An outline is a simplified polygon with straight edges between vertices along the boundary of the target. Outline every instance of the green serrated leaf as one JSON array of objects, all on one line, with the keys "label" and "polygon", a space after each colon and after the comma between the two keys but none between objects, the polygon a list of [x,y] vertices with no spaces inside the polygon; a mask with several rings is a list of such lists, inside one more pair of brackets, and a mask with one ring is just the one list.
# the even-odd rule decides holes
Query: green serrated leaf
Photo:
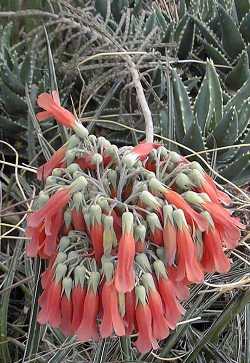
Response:
[{"label": "green serrated leaf", "polygon": [[157,6],[155,7],[156,19],[159,26],[162,30],[164,33],[168,27],[169,23],[164,16],[163,17],[162,10],[158,7]]},{"label": "green serrated leaf", "polygon": [[226,52],[232,60],[236,57],[242,52],[245,47],[245,45],[242,37],[238,28],[229,14],[223,7],[219,5],[218,7],[218,11],[222,30],[222,40],[223,48],[224,48]]},{"label": "green serrated leaf", "polygon": [[177,42],[179,42],[179,40],[183,31],[184,30],[186,25],[189,20],[189,18],[188,14],[185,14],[179,21],[174,32],[174,40]]},{"label": "green serrated leaf", "polygon": [[25,91],[24,86],[21,82],[19,78],[15,73],[11,71],[5,62],[1,62],[0,67],[0,76],[1,80],[5,83],[5,85],[9,88],[15,93],[19,94],[20,96],[24,96]]},{"label": "green serrated leaf", "polygon": [[249,77],[250,76],[249,63],[248,55],[246,51],[243,51],[237,63],[233,68],[232,70],[227,76],[225,80],[226,85],[231,89],[236,91],[240,88]]},{"label": "green serrated leaf", "polygon": [[145,36],[146,36],[151,33],[151,32],[156,25],[156,15],[154,11],[148,18],[145,24],[145,31],[144,29]]},{"label": "green serrated leaf", "polygon": [[29,87],[32,83],[34,71],[34,65],[36,56],[36,52],[32,49],[27,52],[27,53],[21,66],[20,73],[20,77],[23,83],[24,84],[28,84]]},{"label": "green serrated leaf", "polygon": [[185,25],[179,37],[178,47],[177,54],[179,59],[186,59],[192,51],[194,39],[195,30],[195,26],[193,21],[194,20],[190,18]]},{"label": "green serrated leaf", "polygon": [[27,112],[27,106],[24,100],[10,89],[10,88],[5,85],[5,83],[2,83],[0,89],[1,99],[3,100],[4,106],[6,110],[9,114],[15,114]]},{"label": "green serrated leaf", "polygon": [[222,45],[213,32],[207,25],[196,17],[195,16],[191,16],[197,26],[198,29],[201,33],[205,39],[207,43],[214,47],[215,48],[219,49],[221,52],[222,48],[223,50]]},{"label": "green serrated leaf", "polygon": [[229,66],[230,68],[230,63],[225,54],[218,48],[210,44],[206,41],[200,37],[198,37],[199,39],[202,43],[203,44],[207,54],[214,62],[216,64],[224,66]]},{"label": "green serrated leaf", "polygon": [[4,130],[4,131],[6,134],[15,132],[17,133],[22,131],[25,130],[25,126],[24,120],[20,120],[20,124],[15,121],[9,118],[4,116],[5,115],[0,115],[0,129]]},{"label": "green serrated leaf", "polygon": [[250,30],[249,32],[250,26],[250,12],[248,12],[244,17],[241,22],[239,28],[240,31],[242,36],[247,43],[249,43],[250,41]]},{"label": "green serrated leaf", "polygon": [[216,71],[214,66],[212,62],[207,62],[207,78],[208,82],[209,100],[209,110],[206,122],[206,129],[209,130],[213,130],[220,121],[222,117],[223,109],[222,89],[221,88],[219,79]]},{"label": "green serrated leaf", "polygon": [[[221,121],[216,127],[212,133],[213,138],[216,140],[216,145],[219,147],[228,146],[234,144],[237,139],[238,135],[238,115],[235,109],[236,108],[232,108],[230,112],[225,115]],[[209,142],[209,137],[208,139],[208,144]]]},{"label": "green serrated leaf", "polygon": [[206,72],[199,90],[199,92],[196,98],[194,108],[197,119],[198,122],[203,134],[204,134],[206,122],[209,110],[209,92],[207,76],[207,72]]},{"label": "green serrated leaf", "polygon": [[230,111],[231,108],[235,106],[237,112],[238,111],[241,109],[241,108],[244,101],[250,97],[250,79],[247,79],[247,80],[243,85],[231,99],[229,100],[224,108],[224,114]]},{"label": "green serrated leaf", "polygon": [[222,176],[230,180],[239,180],[242,172],[246,171],[244,170],[249,170],[250,160],[250,152],[245,154],[244,154],[240,157],[234,161],[228,166],[221,171]]},{"label": "green serrated leaf", "polygon": [[172,69],[171,71],[173,86],[174,103],[175,107],[176,119],[176,123],[175,127],[176,135],[178,141],[182,141],[187,131],[193,123],[193,115],[192,110],[187,92],[185,87],[182,81],[176,71],[176,70]]}]

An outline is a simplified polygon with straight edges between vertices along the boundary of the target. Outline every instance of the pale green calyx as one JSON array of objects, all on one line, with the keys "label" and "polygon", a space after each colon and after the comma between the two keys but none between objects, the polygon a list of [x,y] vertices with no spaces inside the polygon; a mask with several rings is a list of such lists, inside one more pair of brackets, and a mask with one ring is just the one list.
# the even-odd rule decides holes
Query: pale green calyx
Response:
[{"label": "pale green calyx", "polygon": [[156,197],[155,197],[149,192],[145,190],[141,192],[139,197],[142,202],[148,207],[153,209],[157,209],[161,208],[161,204],[159,202]]},{"label": "pale green calyx", "polygon": [[91,289],[96,295],[98,287],[100,279],[100,273],[98,272],[91,272],[89,277],[88,284],[88,290],[90,290]]},{"label": "pale green calyx", "polygon": [[56,265],[60,263],[61,263],[65,262],[67,258],[67,254],[63,252],[60,251],[57,255],[57,256],[54,263]]},{"label": "pale green calyx", "polygon": [[144,242],[145,241],[146,233],[146,227],[142,224],[138,224],[140,225],[136,225],[134,229],[134,233],[135,239],[136,241],[140,241]]},{"label": "pale green calyx", "polygon": [[98,165],[99,165],[103,162],[103,158],[101,154],[95,153],[92,157],[91,159],[93,163],[93,164]]},{"label": "pale green calyx", "polygon": [[88,183],[86,178],[84,176],[80,176],[78,177],[71,183],[70,188],[72,192],[84,191],[86,188]]},{"label": "pale green calyx", "polygon": [[124,212],[122,215],[122,229],[123,235],[126,234],[133,234],[133,227],[134,217],[132,213],[130,212]]},{"label": "pale green calyx", "polygon": [[71,214],[71,211],[68,207],[64,212],[64,222],[67,229],[70,225],[72,220]]},{"label": "pale green calyx", "polygon": [[63,290],[64,291],[66,296],[67,296],[68,300],[70,300],[71,294],[73,283],[72,279],[69,277],[64,277],[62,282]]},{"label": "pale green calyx", "polygon": [[141,280],[147,292],[151,290],[155,290],[156,289],[153,277],[151,273],[144,273],[141,278]]},{"label": "pale green calyx", "polygon": [[78,137],[81,139],[85,139],[88,135],[89,134],[88,130],[81,124],[82,123],[76,122],[74,125],[73,129]]},{"label": "pale green calyx", "polygon": [[80,140],[76,135],[72,135],[69,139],[67,145],[67,149],[71,149],[76,147],[79,146],[80,142]]},{"label": "pale green calyx", "polygon": [[78,212],[80,211],[80,207],[83,201],[83,197],[82,192],[78,191],[80,192],[75,192],[73,195],[72,199],[73,199],[74,206]]},{"label": "pale green calyx", "polygon": [[55,168],[52,172],[52,176],[59,177],[61,177],[64,172],[64,169],[60,168]]},{"label": "pale green calyx", "polygon": [[173,219],[178,228],[181,229],[184,227],[182,226],[187,226],[187,224],[183,210],[179,209],[178,209],[173,212]]},{"label": "pale green calyx", "polygon": [[187,175],[183,173],[179,173],[176,177],[175,179],[175,183],[179,189],[184,190],[190,190],[188,189],[192,188],[193,184],[189,177]]},{"label": "pale green calyx", "polygon": [[154,178],[150,178],[149,183],[149,189],[154,193],[159,192],[163,193],[166,192],[167,189],[157,178],[153,177]]},{"label": "pale green calyx", "polygon": [[136,302],[136,306],[139,302],[140,303],[143,305],[147,304],[146,303],[146,291],[144,286],[140,285],[139,285],[135,287]]},{"label": "pale green calyx", "polygon": [[147,215],[146,219],[150,228],[150,230],[151,230],[153,234],[155,230],[155,229],[159,229],[162,230],[162,226],[158,217],[157,214],[153,213],[151,213]]},{"label": "pale green calyx", "polygon": [[100,206],[101,205],[96,204],[91,206],[90,206],[89,210],[90,222],[93,227],[96,223],[99,224],[101,223],[102,215],[102,210]]},{"label": "pale green calyx", "polygon": [[159,259],[155,261],[154,260],[153,267],[158,280],[161,278],[167,278],[167,275],[166,268],[163,262]]},{"label": "pale green calyx", "polygon": [[103,270],[105,277],[106,281],[108,282],[112,280],[114,272],[114,267],[112,262],[111,261],[107,261],[105,262],[104,262],[102,266],[103,266]]},{"label": "pale green calyx", "polygon": [[65,276],[67,271],[67,267],[66,264],[62,263],[58,263],[60,264],[57,264],[55,274],[55,280],[57,283],[61,281],[64,277]]},{"label": "pale green calyx", "polygon": [[173,206],[171,205],[165,204],[163,207],[163,211],[164,223],[164,227],[167,223],[171,222],[172,225],[173,223]]},{"label": "pale green calyx", "polygon": [[86,271],[86,268],[82,265],[79,266],[76,266],[74,270],[74,282],[75,286],[76,286],[80,285],[82,289],[84,287]]},{"label": "pale green calyx", "polygon": [[200,206],[204,202],[202,197],[197,193],[192,191],[188,191],[184,193],[183,192],[182,196],[187,202],[191,204]]},{"label": "pale green calyx", "polygon": [[141,253],[137,254],[135,259],[137,264],[142,268],[144,272],[152,272],[151,266],[147,256],[145,253]]},{"label": "pale green calyx", "polygon": [[66,169],[67,172],[72,175],[77,171],[81,171],[80,167],[77,163],[73,163],[69,165],[68,165]]}]

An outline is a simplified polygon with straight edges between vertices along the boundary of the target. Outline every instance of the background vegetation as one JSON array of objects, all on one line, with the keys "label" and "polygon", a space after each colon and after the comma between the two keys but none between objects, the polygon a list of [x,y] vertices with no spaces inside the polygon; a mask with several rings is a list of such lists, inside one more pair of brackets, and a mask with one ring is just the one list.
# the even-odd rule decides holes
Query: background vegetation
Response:
[{"label": "background vegetation", "polygon": [[93,133],[105,136],[117,146],[135,144],[144,138],[144,121],[138,105],[129,67],[124,54],[128,53],[140,72],[141,80],[154,121],[155,139],[163,142],[168,148],[200,161],[234,198],[234,207],[245,223],[249,225],[250,126],[250,62],[250,2],[246,0],[199,0],[173,1],[114,0],[66,1],[33,0],[28,1],[0,0],[0,98],[1,176],[1,242],[0,265],[1,276],[0,305],[0,362],[158,362],[166,360],[186,362],[250,362],[250,289],[249,231],[244,235],[237,251],[229,253],[235,264],[227,275],[209,274],[203,284],[193,288],[190,299],[184,304],[187,311],[185,319],[166,341],[155,355],[138,356],[129,339],[110,339],[97,343],[80,344],[72,338],[66,338],[55,329],[42,327],[36,323],[37,301],[40,292],[39,277],[44,267],[41,261],[28,259],[24,252],[25,239],[24,235],[25,221],[30,202],[39,187],[35,177],[35,168],[66,140],[68,132],[51,121],[39,125],[35,118],[37,94],[46,90],[58,88],[64,104],[73,109]]}]

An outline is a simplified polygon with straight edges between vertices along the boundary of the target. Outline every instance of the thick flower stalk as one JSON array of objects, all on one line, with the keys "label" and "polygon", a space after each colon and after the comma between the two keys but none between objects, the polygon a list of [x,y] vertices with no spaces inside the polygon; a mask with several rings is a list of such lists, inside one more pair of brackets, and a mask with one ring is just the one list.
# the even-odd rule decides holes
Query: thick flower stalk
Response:
[{"label": "thick flower stalk", "polygon": [[41,276],[42,293],[39,299],[40,310],[38,316],[39,323],[59,328],[65,336],[76,336],[78,340],[85,342],[115,336],[132,336],[133,345],[143,354],[159,347],[158,342],[168,337],[185,314],[181,301],[189,299],[189,285],[202,283],[206,272],[224,273],[229,271],[231,263],[226,250],[237,247],[244,226],[229,207],[231,203],[229,196],[220,190],[197,162],[189,162],[177,153],[167,150],[163,145],[143,142],[134,147],[118,148],[103,137],[91,135],[72,113],[61,106],[57,91],[50,94],[44,93],[38,97],[38,105],[44,110],[36,114],[39,122],[52,117],[60,124],[71,129],[73,134],[63,146],[57,150],[47,162],[38,169],[37,178],[46,184],[34,202],[32,212],[27,219],[26,235],[30,238],[26,251],[29,257],[39,256],[47,261],[47,267]]}]

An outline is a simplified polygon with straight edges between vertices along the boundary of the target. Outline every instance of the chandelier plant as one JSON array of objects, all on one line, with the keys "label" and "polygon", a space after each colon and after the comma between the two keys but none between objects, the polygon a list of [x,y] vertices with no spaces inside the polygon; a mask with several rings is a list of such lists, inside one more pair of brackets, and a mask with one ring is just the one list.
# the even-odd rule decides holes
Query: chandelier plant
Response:
[{"label": "chandelier plant", "polygon": [[27,254],[31,257],[38,256],[48,261],[47,269],[42,274],[42,284],[43,292],[39,300],[40,310],[37,321],[60,329],[67,336],[76,336],[80,341],[85,342],[111,336],[135,336],[134,344],[141,353],[158,348],[158,341],[166,338],[186,312],[180,303],[188,297],[190,284],[201,283],[206,272],[226,273],[230,268],[230,260],[225,250],[237,247],[241,231],[244,227],[226,206],[230,205],[230,197],[219,189],[198,162],[189,162],[177,153],[167,150],[162,144],[145,142],[133,147],[118,148],[103,137],[88,134],[87,130],[72,113],[61,106],[58,93],[54,91],[50,94],[44,93],[39,96],[37,103],[43,110],[36,115],[40,122],[52,116],[58,123],[72,129],[73,133],[67,142],[43,165],[38,170],[37,177],[46,184],[34,203],[34,211],[28,216],[26,233],[30,240],[27,246]]}]

